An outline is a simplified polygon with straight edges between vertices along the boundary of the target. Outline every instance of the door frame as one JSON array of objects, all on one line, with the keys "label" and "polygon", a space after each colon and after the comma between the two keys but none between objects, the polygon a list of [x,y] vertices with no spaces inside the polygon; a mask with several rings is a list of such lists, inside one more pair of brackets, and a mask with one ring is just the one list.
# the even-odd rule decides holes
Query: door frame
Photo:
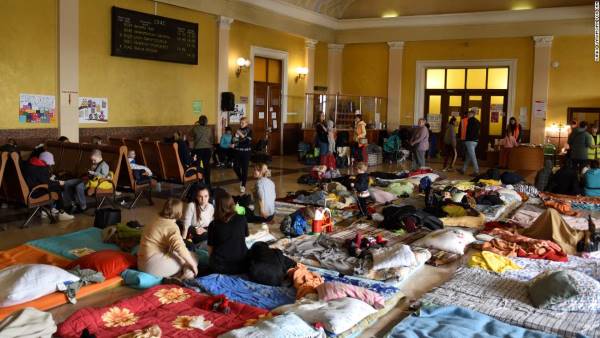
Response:
[{"label": "door frame", "polygon": [[280,131],[280,155],[283,155],[284,127],[287,122],[287,101],[288,79],[288,52],[284,51],[261,47],[259,46],[251,45],[250,50],[250,61],[251,59],[249,82],[249,98],[248,96],[249,109],[252,109],[252,114],[248,113],[250,124],[253,124],[254,111],[253,113],[254,105],[253,101],[254,95],[254,60],[256,56],[274,59],[281,60],[282,64],[281,71],[282,75],[281,92],[281,112]]},{"label": "door frame", "polygon": [[419,118],[424,117],[424,112],[426,73],[426,68],[455,68],[502,67],[509,67],[509,73],[507,116],[507,120],[514,116],[515,107],[517,75],[517,59],[480,59],[478,60],[417,60],[416,65],[414,111],[413,124],[416,124]]}]

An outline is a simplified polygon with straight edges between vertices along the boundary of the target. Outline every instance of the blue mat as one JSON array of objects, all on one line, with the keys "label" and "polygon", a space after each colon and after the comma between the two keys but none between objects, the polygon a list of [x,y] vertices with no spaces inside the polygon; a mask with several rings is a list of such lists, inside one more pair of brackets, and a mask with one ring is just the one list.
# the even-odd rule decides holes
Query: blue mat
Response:
[{"label": "blue mat", "polygon": [[59,236],[40,239],[27,242],[27,244],[60,256],[73,260],[77,259],[79,257],[69,252],[75,249],[88,248],[95,251],[108,250],[113,250],[122,251],[117,245],[103,242],[101,234],[102,230],[98,228],[92,227],[90,228]]},{"label": "blue mat", "polygon": [[413,314],[403,320],[388,333],[387,338],[446,338],[455,337],[466,338],[470,337],[477,338],[508,337],[515,338],[558,338],[558,336],[511,325],[475,311],[464,308],[452,306],[434,307],[436,306],[427,306],[421,308],[418,313]]}]

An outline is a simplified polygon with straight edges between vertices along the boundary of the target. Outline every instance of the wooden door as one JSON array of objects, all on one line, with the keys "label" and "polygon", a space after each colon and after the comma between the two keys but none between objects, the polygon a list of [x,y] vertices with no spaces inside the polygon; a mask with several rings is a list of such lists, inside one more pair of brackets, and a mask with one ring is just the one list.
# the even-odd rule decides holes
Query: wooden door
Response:
[{"label": "wooden door", "polygon": [[260,57],[255,57],[254,89],[253,126],[254,143],[264,140],[268,140],[268,152],[272,155],[280,155],[282,150],[281,146],[282,136],[281,101],[281,81],[282,72],[281,67],[282,61]]},{"label": "wooden door", "polygon": [[269,110],[267,121],[270,130],[269,147],[270,154],[275,155],[281,154],[281,145],[282,131],[283,129],[281,123],[281,86],[278,84],[268,84],[268,112]]},{"label": "wooden door", "polygon": [[265,138],[267,129],[267,121],[266,117],[267,107],[267,96],[268,86],[266,82],[254,82],[253,117],[253,122],[252,126],[253,132],[253,144]]}]

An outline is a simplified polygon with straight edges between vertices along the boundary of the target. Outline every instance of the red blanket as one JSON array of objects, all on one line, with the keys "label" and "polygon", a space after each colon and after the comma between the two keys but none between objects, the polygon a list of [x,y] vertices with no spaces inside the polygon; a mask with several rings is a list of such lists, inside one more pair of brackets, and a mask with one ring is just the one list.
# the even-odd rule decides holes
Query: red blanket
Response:
[{"label": "red blanket", "polygon": [[490,251],[508,257],[522,257],[534,259],[543,259],[562,262],[568,261],[567,255],[559,245],[549,240],[543,240],[535,239],[521,235],[510,230],[498,228],[483,231],[483,232],[495,237],[493,240],[486,242],[482,245],[482,250]]},{"label": "red blanket", "polygon": [[[109,306],[98,308],[86,308],[78,310],[65,321],[58,326],[57,336],[64,338],[79,338],[82,331],[86,328],[99,338],[106,337],[116,337],[156,324],[161,328],[163,337],[214,337],[242,326],[248,319],[255,319],[268,311],[239,303],[228,302],[229,313],[216,312],[202,309],[214,298],[180,286],[170,285],[160,285],[149,289],[137,296],[119,301]],[[205,330],[194,328],[189,326],[191,320],[198,316],[202,316],[204,320]]]}]

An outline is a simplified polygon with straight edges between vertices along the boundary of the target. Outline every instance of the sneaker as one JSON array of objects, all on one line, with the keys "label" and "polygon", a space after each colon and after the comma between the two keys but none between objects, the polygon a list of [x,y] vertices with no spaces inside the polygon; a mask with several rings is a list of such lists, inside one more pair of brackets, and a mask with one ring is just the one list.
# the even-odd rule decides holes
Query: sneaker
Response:
[{"label": "sneaker", "polygon": [[59,212],[57,216],[58,220],[61,221],[65,221],[72,220],[76,217],[74,216],[64,212]]},{"label": "sneaker", "polygon": [[59,210],[55,208],[52,208],[51,211],[52,214],[55,215],[59,213]]},{"label": "sneaker", "polygon": [[43,219],[48,219],[49,217],[48,213],[44,210],[41,210],[40,214]]},{"label": "sneaker", "polygon": [[240,185],[240,193],[244,194],[246,190],[245,187],[246,186]]}]

